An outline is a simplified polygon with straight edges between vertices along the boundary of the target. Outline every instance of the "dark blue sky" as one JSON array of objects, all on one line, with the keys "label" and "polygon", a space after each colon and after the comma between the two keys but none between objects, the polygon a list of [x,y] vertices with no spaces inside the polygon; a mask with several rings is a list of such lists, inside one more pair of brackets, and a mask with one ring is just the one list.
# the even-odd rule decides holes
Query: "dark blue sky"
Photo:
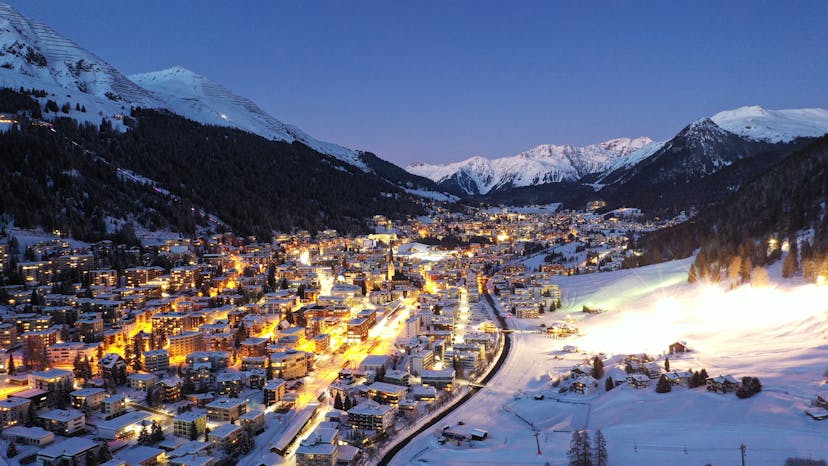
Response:
[{"label": "dark blue sky", "polygon": [[151,71],[180,64],[250,98],[279,119],[297,125],[318,138],[369,150],[395,163],[456,161],[471,155],[505,156],[542,143],[586,144],[620,136],[667,138],[693,119],[743,105],[761,105],[771,108],[828,107],[828,1],[577,2],[390,1],[243,1],[59,1],[29,0],[10,2],[25,15],[44,22],[127,73]]}]

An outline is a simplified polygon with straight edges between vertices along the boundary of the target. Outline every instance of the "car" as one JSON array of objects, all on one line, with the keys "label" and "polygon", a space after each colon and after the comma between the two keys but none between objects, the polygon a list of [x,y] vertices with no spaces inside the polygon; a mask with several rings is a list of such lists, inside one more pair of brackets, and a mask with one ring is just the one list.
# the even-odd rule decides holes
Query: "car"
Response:
[{"label": "car", "polygon": [[543,400],[545,399],[545,395],[543,394],[537,394],[539,395],[535,395],[534,398],[536,400]]}]

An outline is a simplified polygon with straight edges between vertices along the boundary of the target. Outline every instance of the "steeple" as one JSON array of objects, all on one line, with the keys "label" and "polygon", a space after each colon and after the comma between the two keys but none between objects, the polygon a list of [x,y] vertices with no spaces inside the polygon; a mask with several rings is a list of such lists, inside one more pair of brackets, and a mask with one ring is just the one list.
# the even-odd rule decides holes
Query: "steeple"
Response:
[{"label": "steeple", "polygon": [[387,256],[387,280],[392,281],[396,273],[392,245],[389,241],[389,248]]}]

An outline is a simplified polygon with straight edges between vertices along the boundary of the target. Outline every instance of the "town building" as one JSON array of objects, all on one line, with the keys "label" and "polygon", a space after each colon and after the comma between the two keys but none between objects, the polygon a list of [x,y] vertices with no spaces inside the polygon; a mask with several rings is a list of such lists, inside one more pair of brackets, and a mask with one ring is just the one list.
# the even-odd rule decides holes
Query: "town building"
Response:
[{"label": "town building", "polygon": [[22,424],[26,422],[28,418],[29,407],[31,406],[31,401],[27,399],[12,396],[0,400],[0,428],[4,429],[13,426]]},{"label": "town building", "polygon": [[83,388],[85,389],[76,390],[70,393],[70,400],[73,407],[81,411],[90,410],[99,410],[105,397],[105,390],[100,388]]},{"label": "town building", "polygon": [[207,415],[204,411],[187,411],[176,416],[173,420],[173,432],[175,436],[190,439],[195,435],[197,437],[202,435],[206,429]]},{"label": "town building", "polygon": [[348,422],[354,429],[371,430],[380,433],[386,431],[394,425],[394,421],[396,410],[393,406],[381,404],[370,400],[357,405],[348,411]]},{"label": "town building", "polygon": [[263,386],[265,406],[269,406],[277,403],[282,400],[286,392],[286,381],[280,378],[276,378],[269,381]]},{"label": "town building", "polygon": [[69,410],[55,409],[53,410],[39,414],[38,417],[41,421],[44,429],[48,430],[62,436],[69,436],[84,430],[86,425],[85,420],[85,415],[81,411],[75,410]]},{"label": "town building", "polygon": [[207,418],[212,421],[221,422],[232,422],[236,420],[247,411],[247,403],[244,399],[230,398],[221,398],[206,405],[207,411]]},{"label": "town building", "polygon": [[307,353],[301,351],[289,350],[285,352],[275,352],[270,355],[272,376],[287,380],[303,377],[307,375],[311,363]]},{"label": "town building", "polygon": [[210,444],[217,448],[223,449],[239,440],[244,434],[244,430],[241,426],[233,424],[223,424],[209,432],[208,437]]},{"label": "town building", "polygon": [[168,351],[171,358],[187,356],[189,354],[195,352],[200,352],[205,350],[204,336],[201,332],[189,331],[176,335],[172,335],[168,337],[169,344]]},{"label": "town building", "polygon": [[145,371],[150,372],[165,371],[169,368],[170,362],[170,357],[169,352],[165,349],[157,349],[143,352],[141,358],[142,365]]}]

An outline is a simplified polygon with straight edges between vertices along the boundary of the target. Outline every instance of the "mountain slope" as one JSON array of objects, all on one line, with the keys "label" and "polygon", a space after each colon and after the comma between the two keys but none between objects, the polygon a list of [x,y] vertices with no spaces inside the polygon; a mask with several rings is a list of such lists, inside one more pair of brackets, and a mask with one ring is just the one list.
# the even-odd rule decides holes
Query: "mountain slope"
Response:
[{"label": "mountain slope", "polygon": [[[828,216],[825,211],[828,197],[828,136],[822,136],[746,184],[733,194],[687,222],[668,229],[652,233],[641,242],[646,252],[633,265],[641,265],[690,256],[697,248],[702,247],[703,262],[711,266],[726,267],[735,255],[750,257],[753,265],[762,265],[769,260],[768,253],[771,238],[775,239],[777,245],[803,231],[810,232],[799,239],[809,241],[809,247],[800,249],[803,259],[810,254],[825,256],[828,251]],[[823,262],[823,266],[828,266],[828,261]]]},{"label": "mountain slope", "polygon": [[44,90],[46,94],[33,94],[42,105],[51,100],[65,111],[44,114],[44,118],[51,119],[55,114],[98,125],[102,118],[109,119],[115,129],[124,130],[123,117],[134,107],[164,109],[204,124],[237,128],[273,140],[290,143],[297,141],[320,153],[334,157],[366,172],[380,174],[387,181],[427,197],[439,195],[437,186],[431,181],[411,174],[371,154],[315,139],[297,127],[281,122],[264,111],[251,101],[204,77],[178,66],[165,70],[126,77],[108,63],[43,24],[26,18],[8,5],[0,4],[0,88]]},{"label": "mountain slope", "polygon": [[236,95],[223,86],[180,66],[176,66],[165,70],[132,75],[128,78],[142,87],[152,92],[165,108],[175,113],[205,124],[234,127],[271,139],[289,142],[298,141],[319,152],[333,156],[365,171],[369,170],[361,158],[361,152],[346,148],[338,145],[317,140],[295,126],[285,124],[268,114],[249,99]]},{"label": "mountain slope", "polygon": [[25,18],[8,5],[0,4],[0,87],[42,89],[55,96],[59,104],[66,102],[78,103],[89,108],[87,113],[73,112],[72,116],[76,119],[99,122],[102,116],[110,117],[134,106],[157,107],[161,104],[147,91],[131,81],[109,64],[41,23]]},{"label": "mountain slope", "polygon": [[[809,144],[814,138],[800,137],[795,128],[788,126],[787,131],[788,139],[775,141],[748,138],[724,129],[708,117],[693,122],[647,157],[635,164],[614,169],[599,179],[605,186],[598,192],[613,205],[634,205],[656,213],[666,210],[673,212],[703,206],[722,199],[727,195],[779,162],[792,152]],[[780,131],[768,126],[762,134],[769,134],[773,130]],[[807,129],[803,135],[813,134],[813,129]],[[733,124],[745,126],[744,122],[736,124],[736,119],[730,119]]]},{"label": "mountain slope", "polygon": [[380,213],[394,219],[425,213],[422,200],[379,177],[299,143],[269,140],[234,128],[204,125],[171,113],[150,109],[133,109],[127,131],[114,131],[106,120],[100,127],[77,122],[67,117],[56,117],[51,125],[27,119],[26,112],[39,104],[29,97],[10,90],[0,91],[0,112],[17,115],[19,123],[0,134],[0,145],[3,155],[0,164],[0,212],[11,215],[19,226],[57,228],[82,238],[99,238],[106,218],[137,222],[150,229],[168,229],[193,234],[196,224],[208,225],[208,212],[239,233],[268,237],[273,230],[287,231],[303,229],[315,231],[333,227],[343,233],[367,231],[365,219]]},{"label": "mountain slope", "polygon": [[769,142],[789,142],[799,137],[819,137],[828,132],[828,110],[818,108],[782,110],[769,110],[759,106],[749,106],[718,113],[710,118],[716,125],[725,130],[748,139]]},{"label": "mountain slope", "polygon": [[494,159],[475,157],[460,162],[444,165],[416,163],[407,167],[409,172],[434,180],[440,186],[452,191],[467,194],[485,194],[515,188],[564,181],[575,181],[589,174],[599,172],[615,161],[631,154],[652,142],[649,138],[641,137],[635,139],[621,138],[582,147],[567,145],[542,145],[513,156]]}]

